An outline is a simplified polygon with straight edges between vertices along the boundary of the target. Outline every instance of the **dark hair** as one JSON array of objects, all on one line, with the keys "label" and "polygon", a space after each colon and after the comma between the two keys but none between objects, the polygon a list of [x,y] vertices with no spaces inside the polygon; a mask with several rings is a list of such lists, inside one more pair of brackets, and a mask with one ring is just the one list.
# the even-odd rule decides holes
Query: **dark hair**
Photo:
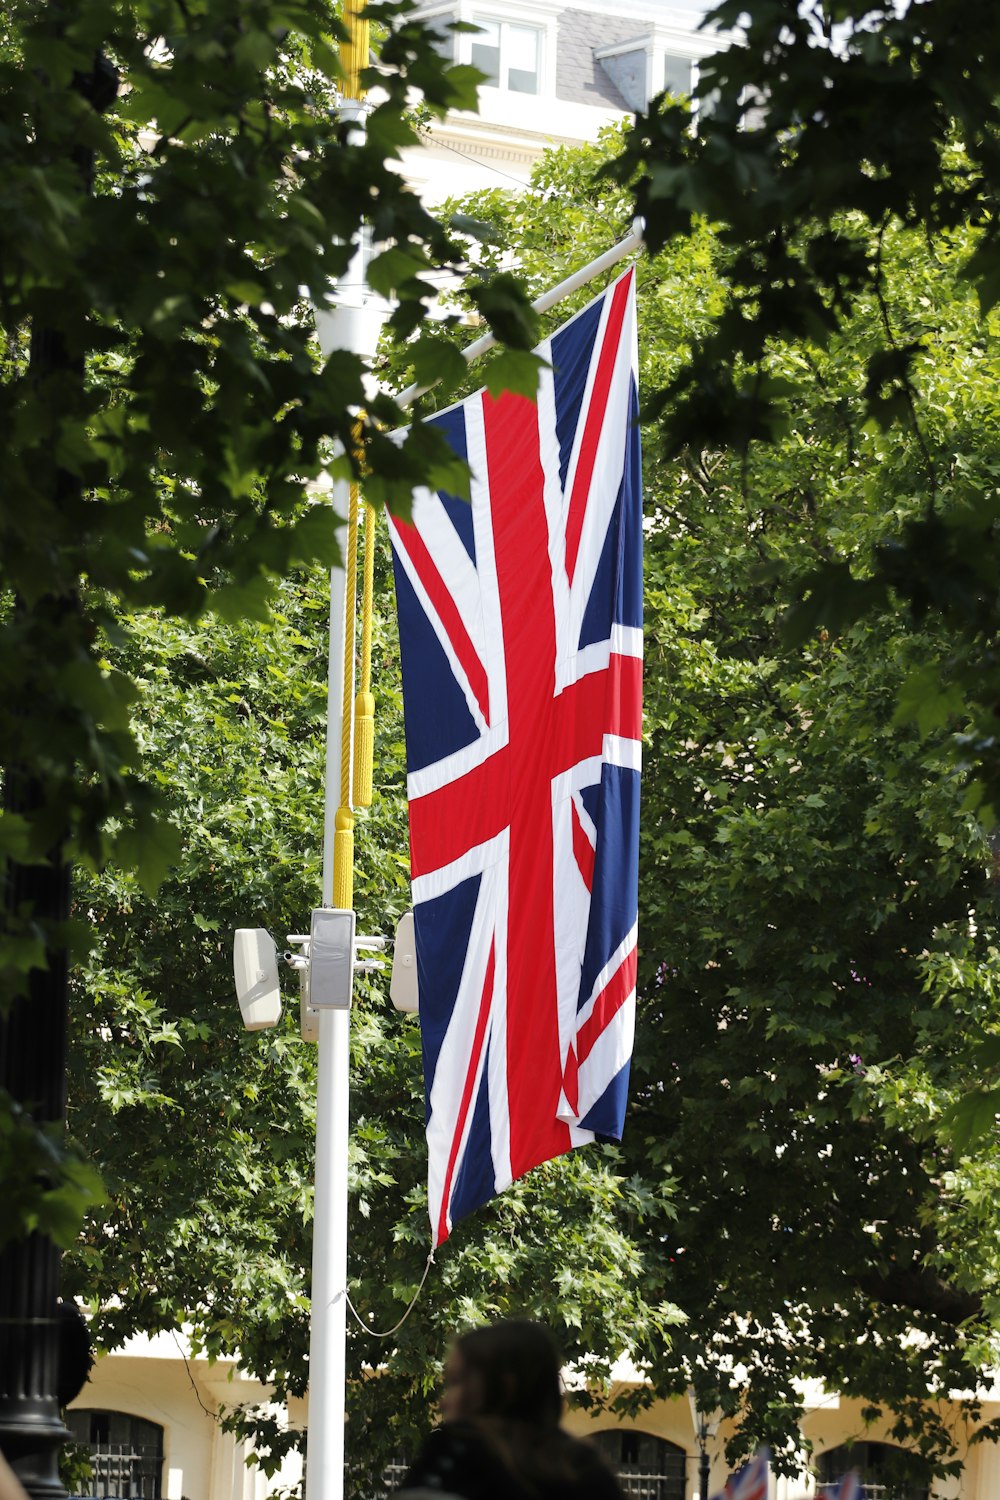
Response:
[{"label": "dark hair", "polygon": [[456,1347],[465,1365],[480,1378],[482,1397],[482,1415],[544,1428],[558,1428],[563,1408],[559,1355],[552,1335],[543,1324],[527,1319],[510,1319],[469,1331],[456,1339]]},{"label": "dark hair", "polygon": [[448,1420],[433,1434],[405,1478],[399,1500],[427,1500],[442,1490],[477,1500],[622,1500],[620,1486],[595,1448],[563,1431],[560,1425],[563,1405],[559,1352],[547,1327],[529,1319],[513,1319],[469,1331],[455,1339],[454,1350],[466,1373],[473,1376],[475,1410]]}]

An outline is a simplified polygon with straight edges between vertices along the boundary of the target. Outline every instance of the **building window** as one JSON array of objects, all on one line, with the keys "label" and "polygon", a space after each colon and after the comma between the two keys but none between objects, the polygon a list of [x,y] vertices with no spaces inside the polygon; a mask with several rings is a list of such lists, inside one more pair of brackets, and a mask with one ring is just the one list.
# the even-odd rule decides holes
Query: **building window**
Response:
[{"label": "building window", "polygon": [[685,1479],[687,1456],[684,1449],[666,1440],[642,1431],[617,1428],[594,1434],[593,1442],[617,1476],[623,1493],[630,1500],[685,1500]]},{"label": "building window", "polygon": [[692,92],[692,62],[690,58],[667,53],[664,57],[664,65],[663,88],[666,93],[678,98],[689,98]]},{"label": "building window", "polygon": [[538,95],[540,88],[541,33],[538,28],[505,21],[477,16],[474,21],[479,30],[472,38],[470,63],[486,75],[487,84],[512,92]]},{"label": "building window", "polygon": [[877,1442],[860,1441],[855,1443],[841,1445],[818,1456],[816,1464],[820,1498],[826,1494],[824,1487],[834,1485],[851,1469],[857,1470],[862,1483],[862,1500],[928,1500],[929,1491],[926,1485],[913,1479],[908,1470],[909,1455],[903,1449]]},{"label": "building window", "polygon": [[66,1412],[66,1424],[73,1437],[90,1448],[92,1463],[92,1479],[86,1493],[104,1500],[160,1500],[163,1463],[163,1429],[156,1424],[128,1414],[114,1411],[75,1409]]}]

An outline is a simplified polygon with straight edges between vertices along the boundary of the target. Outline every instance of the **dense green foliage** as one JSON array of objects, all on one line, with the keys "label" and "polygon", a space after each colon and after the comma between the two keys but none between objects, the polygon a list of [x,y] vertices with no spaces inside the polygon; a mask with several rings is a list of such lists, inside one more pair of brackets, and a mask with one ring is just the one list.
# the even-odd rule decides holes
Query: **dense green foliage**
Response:
[{"label": "dense green foliage", "polygon": [[[623,1348],[649,1363],[651,1394],[696,1385],[742,1415],[741,1443],[792,1434],[806,1375],[895,1413],[901,1439],[946,1464],[951,1438],[926,1396],[964,1387],[998,1352],[996,893],[991,848],[967,809],[996,799],[997,620],[996,33],[987,4],[924,0],[906,8],[745,0],[747,40],[702,75],[719,100],[693,136],[682,104],[651,111],[617,154],[616,177],[636,187],[656,258],[640,262],[642,378],[668,441],[647,443],[647,762],[642,846],[640,1016],[629,1132],[621,1150],[592,1149],[542,1169],[457,1230],[376,1381],[381,1346],[353,1334],[351,1454],[369,1469],[426,1426],[434,1362],[453,1326],[515,1308],[546,1315],[599,1379]],[[396,243],[372,278],[401,295],[400,333],[420,322],[423,269],[467,253],[430,221],[385,161],[413,136],[402,107],[411,82],[434,109],[467,98],[468,78],[442,65],[397,7],[384,7],[387,102],[373,114],[366,146],[350,142],[331,111],[337,24],[326,4],[139,1],[40,6],[23,0],[3,14],[3,187],[0,740],[5,764],[30,764],[42,794],[31,817],[4,817],[1,847],[23,861],[64,847],[106,873],[81,876],[75,914],[97,942],[74,987],[72,1128],[101,1165],[108,1194],[69,1263],[69,1286],[93,1301],[102,1340],[187,1322],[209,1352],[233,1352],[286,1393],[306,1385],[313,1063],[292,1016],[266,1037],[243,1036],[230,994],[228,936],[236,924],[295,930],[318,894],[325,602],[315,559],[330,555],[328,513],[301,500],[362,397],[357,364],[316,360],[302,291],[321,301],[364,211]],[[427,1244],[417,1031],[363,985],[355,1017],[351,1296],[378,1328],[392,1324],[418,1283]],[[625,232],[633,199],[610,178],[593,191],[601,151],[551,155],[528,197],[465,204],[496,236],[479,254],[479,306],[522,348],[531,328],[509,281],[490,277],[513,248],[537,290]],[[359,842],[358,907],[365,928],[387,932],[407,900],[399,709],[389,620],[378,640],[379,795]],[[13,1115],[0,1118],[0,1149],[22,1168],[22,1217],[60,1235],[89,1181],[72,1166],[60,1201],[47,1201],[27,1165],[52,1149]],[[366,428],[371,495],[393,500],[446,471],[419,425],[400,448]],[[4,934],[4,981],[14,994],[52,936],[28,915]],[[415,347],[386,355],[386,373],[463,372],[426,329]],[[100,115],[94,57],[102,46],[129,85]],[[781,623],[805,592],[793,651]],[[255,622],[277,591],[275,626]]]},{"label": "dense green foliage", "polygon": [[[767,379],[794,393],[767,442],[714,448],[698,428],[678,453],[647,447],[646,734],[640,900],[640,1014],[631,1123],[621,1159],[670,1210],[644,1227],[647,1301],[674,1301],[687,1319],[649,1349],[652,1388],[681,1390],[692,1369],[706,1396],[741,1403],[747,1433],[782,1441],[800,1404],[796,1380],[808,1374],[897,1414],[899,1437],[945,1461],[951,1441],[926,1395],[969,1386],[968,1367],[996,1358],[995,1119],[997,910],[990,843],[968,817],[966,780],[955,767],[936,684],[975,660],[980,649],[931,616],[920,626],[875,604],[836,641],[822,631],[791,651],[782,628],[800,577],[835,555],[864,560],[922,511],[926,449],[934,455],[942,513],[991,481],[1000,411],[996,314],[986,316],[962,273],[981,236],[971,225],[931,238],[893,224],[880,233],[881,284],[858,292],[844,326],[810,342],[768,344]],[[702,225],[655,260],[640,262],[640,359],[645,390],[676,386],[731,297],[734,250]],[[594,202],[584,190],[601,153],[555,153],[535,177],[545,201],[484,197],[473,205],[541,287],[622,232],[628,213],[610,187]],[[912,336],[915,425],[873,419],[866,374],[888,320]],[[724,1372],[735,1364],[748,1372],[738,1395]]]},{"label": "dense green foliage", "polygon": [[[846,334],[860,306],[878,308],[856,376],[861,397],[853,419],[909,432],[910,470],[904,511],[861,549],[839,536],[801,577],[805,605],[792,617],[791,634],[803,640],[818,623],[837,629],[890,602],[918,625],[929,615],[942,623],[955,646],[937,668],[904,685],[903,702],[919,698],[923,714],[950,724],[956,764],[976,771],[969,799],[991,823],[1000,804],[1000,662],[996,648],[1000,587],[996,531],[1000,510],[996,463],[985,443],[969,468],[960,430],[941,453],[941,410],[932,418],[925,381],[927,344],[941,340],[936,296],[923,308],[899,301],[892,243],[899,225],[913,230],[912,253],[922,260],[927,245],[947,276],[957,271],[977,293],[984,316],[1000,297],[1000,33],[992,0],[912,0],[726,0],[712,11],[718,25],[736,28],[736,40],[701,67],[698,89],[702,110],[694,133],[688,103],[659,99],[640,117],[610,171],[633,186],[652,251],[710,221],[728,252],[724,295],[694,336],[688,358],[659,387],[649,409],[662,415],[663,442],[668,453],[726,447],[741,453],[756,441],[772,441],[816,394],[816,372],[807,354]],[[962,346],[971,365],[984,358],[985,346],[974,338]],[[849,454],[854,438],[844,431],[839,452]]]},{"label": "dense green foliage", "polygon": [[[938,1465],[951,1463],[951,1433],[928,1396],[966,1387],[998,1353],[996,1102],[985,1090],[1000,1059],[999,933],[990,845],[967,811],[944,727],[918,696],[919,727],[900,711],[920,674],[941,672],[955,644],[929,620],[917,631],[886,609],[792,651],[781,635],[796,576],[838,549],[863,557],[914,513],[924,453],[911,427],[869,420],[864,369],[890,317],[925,330],[915,363],[921,430],[957,486],[992,462],[1000,399],[991,371],[997,337],[959,273],[976,235],[970,228],[931,242],[897,227],[883,235],[884,286],[858,301],[843,334],[769,356],[775,379],[810,377],[773,442],[734,454],[708,448],[671,457],[647,443],[646,748],[640,894],[640,1004],[632,1102],[622,1149],[593,1148],[542,1169],[457,1228],[391,1351],[353,1330],[350,1448],[355,1464],[374,1468],[428,1425],[436,1356],[455,1326],[517,1308],[547,1316],[574,1357],[590,1352],[596,1385],[622,1349],[649,1363],[648,1395],[697,1388],[741,1415],[740,1446],[794,1437],[802,1377],[814,1376],[895,1416],[899,1439]],[[74,1129],[98,1148],[112,1200],[72,1259],[75,1286],[105,1306],[95,1325],[111,1344],[130,1329],[191,1323],[207,1349],[233,1350],[290,1392],[305,1386],[312,1059],[290,1019],[266,1037],[242,1037],[228,979],[228,931],[241,923],[296,929],[318,890],[324,603],[319,579],[303,573],[282,587],[279,625],[165,626],[152,617],[114,663],[147,684],[137,730],[183,836],[183,857],[154,903],[131,878],[95,881],[85,898],[102,940],[78,994]],[[417,1031],[371,983],[362,987],[354,1019],[351,1295],[376,1328],[391,1326],[416,1288],[428,1244]],[[552,154],[537,171],[533,197],[487,194],[462,207],[491,229],[483,271],[513,249],[535,291],[621,236],[630,217],[623,191],[588,188],[616,139],[597,149]],[[727,298],[728,248],[704,228],[656,258],[638,262],[643,387],[668,385]],[[377,799],[358,837],[360,922],[387,932],[407,899],[396,645],[387,612],[376,645]],[[407,379],[403,350],[383,370]],[[389,611],[385,556],[378,589]]]},{"label": "dense green foliage", "polygon": [[[335,110],[337,21],[325,6],[109,4],[8,6],[0,82],[5,99],[2,317],[7,348],[3,385],[3,583],[21,602],[3,621],[3,758],[33,764],[44,791],[36,828],[5,822],[7,847],[19,854],[46,854],[58,834],[95,860],[111,845],[133,858],[131,822],[146,802],[128,774],[133,756],[127,730],[131,685],[102,663],[99,631],[115,602],[197,616],[210,602],[232,614],[260,611],[270,581],[296,561],[332,551],[326,511],[303,506],[303,485],[330,460],[332,439],[349,442],[353,407],[363,402],[360,362],[347,356],[321,364],[315,357],[302,298],[325,303],[331,276],[344,272],[363,210],[422,255],[452,257],[456,251],[386,163],[398,145],[415,137],[400,115],[410,64],[438,108],[465,98],[460,84],[430,70],[417,31],[404,26],[386,47],[388,99],[372,115],[366,143],[349,143]],[[405,458],[371,427],[370,466],[384,482],[424,467],[413,447]],[[89,100],[106,79],[93,62],[99,47],[120,71],[121,85],[102,116]],[[137,851],[148,876],[155,849]],[[412,283],[402,290],[406,307],[419,295]]]},{"label": "dense green foliage", "polygon": [[[0,763],[7,775],[0,853],[24,866],[80,860],[94,868],[110,858],[153,890],[178,848],[130,728],[137,687],[125,645],[130,611],[156,608],[180,618],[262,618],[277,580],[294,565],[332,559],[336,550],[328,503],[306,499],[306,484],[355,453],[351,429],[364,399],[361,363],[354,355],[319,358],[310,305],[326,305],[364,218],[382,243],[370,279],[398,297],[393,329],[403,337],[421,320],[433,288],[420,272],[464,262],[465,251],[424,209],[392,165],[401,148],[418,140],[413,104],[433,113],[475,102],[475,71],[443,64],[425,30],[409,20],[410,0],[372,7],[380,32],[379,99],[362,138],[339,121],[337,45],[343,34],[334,0],[50,0],[12,0],[0,19],[0,94],[3,98],[0,285]],[[94,1182],[77,1162],[58,1167],[58,1146],[0,1109],[0,1163],[24,1180],[0,1236],[39,1224],[62,1236]],[[464,480],[443,444],[419,426],[400,444],[386,434],[400,413],[383,397],[368,404],[361,437],[370,499],[406,505],[415,480],[446,476],[460,491]],[[0,935],[0,1014],[68,943],[86,952],[87,923],[67,927],[56,902],[10,896]],[[513,342],[530,347],[533,323],[513,286],[480,286],[479,309]]]},{"label": "dense green foliage", "polygon": [[[67,1286],[99,1309],[93,1327],[100,1341],[112,1346],[131,1331],[192,1327],[197,1344],[211,1354],[233,1353],[284,1393],[306,1389],[316,1051],[299,1039],[296,976],[285,970],[286,1016],[275,1032],[246,1035],[232,991],[231,934],[236,925],[265,925],[277,936],[298,929],[319,894],[325,704],[325,579],[318,571],[283,584],[274,626],[167,625],[159,616],[141,620],[117,665],[140,681],[146,706],[137,726],[147,764],[161,786],[184,849],[180,864],[151,899],[133,876],[105,875],[81,885],[79,898],[100,935],[97,950],[74,991],[70,1128],[99,1160],[110,1199],[67,1262]],[[398,1443],[410,1444],[432,1405],[435,1362],[455,1324],[529,1305],[561,1324],[571,1353],[598,1352],[600,1369],[636,1325],[654,1320],[636,1292],[643,1261],[627,1225],[648,1210],[646,1190],[620,1181],[610,1158],[599,1152],[547,1167],[473,1225],[462,1226],[432,1272],[424,1298],[393,1344],[389,1370],[374,1382],[365,1374],[383,1347],[352,1328],[350,1453],[358,1467],[379,1466]],[[393,1325],[416,1287],[429,1246],[418,1024],[391,1011],[382,985],[359,981],[353,1028],[350,1291],[376,1329]],[[391,629],[383,625],[375,643],[375,677],[380,704],[375,805],[359,830],[356,898],[362,930],[390,932],[409,899],[401,729]],[[265,1420],[262,1438],[282,1439]]]}]

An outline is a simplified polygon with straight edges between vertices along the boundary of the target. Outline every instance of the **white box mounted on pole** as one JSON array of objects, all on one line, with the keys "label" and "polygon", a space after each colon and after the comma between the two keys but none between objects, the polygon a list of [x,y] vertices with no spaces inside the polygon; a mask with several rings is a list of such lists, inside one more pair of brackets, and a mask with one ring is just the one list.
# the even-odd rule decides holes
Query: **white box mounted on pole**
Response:
[{"label": "white box mounted on pole", "polygon": [[312,911],[309,950],[309,1004],[315,1009],[350,1010],[352,998],[355,942],[355,911],[330,908],[317,908]]},{"label": "white box mounted on pole", "polygon": [[236,990],[245,1028],[252,1031],[269,1028],[277,1025],[281,1015],[281,1002],[277,966],[277,953],[274,941],[265,929],[237,929],[234,935],[234,975]]},{"label": "white box mounted on pole", "polygon": [[412,910],[407,910],[400,919],[396,931],[390,986],[390,1000],[397,1011],[414,1014],[419,1012],[419,999],[416,961],[414,915]]}]

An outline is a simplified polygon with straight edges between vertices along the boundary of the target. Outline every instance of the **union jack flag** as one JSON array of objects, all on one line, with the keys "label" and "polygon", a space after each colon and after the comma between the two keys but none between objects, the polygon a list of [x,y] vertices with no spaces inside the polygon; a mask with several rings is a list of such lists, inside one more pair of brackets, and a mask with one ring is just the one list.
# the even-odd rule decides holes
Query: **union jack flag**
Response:
[{"label": "union jack flag", "polygon": [[767,1500],[768,1495],[770,1450],[764,1447],[734,1475],[729,1479],[721,1496],[716,1497],[716,1500]]},{"label": "union jack flag", "polygon": [[863,1487],[857,1471],[853,1470],[845,1474],[838,1483],[830,1487],[821,1489],[820,1494],[826,1500],[863,1500]]},{"label": "union jack flag", "polygon": [[637,861],[641,732],[642,534],[634,270],[630,270],[540,347],[544,368],[536,402],[508,392],[495,400],[482,391],[430,419],[472,469],[471,505],[443,493],[417,492],[410,523],[391,521],[401,648],[408,775],[411,865],[429,1152],[429,1207],[435,1246],[447,1239],[453,1224],[536,1165],[592,1139],[621,1137],[634,1027],[637,939]]}]

